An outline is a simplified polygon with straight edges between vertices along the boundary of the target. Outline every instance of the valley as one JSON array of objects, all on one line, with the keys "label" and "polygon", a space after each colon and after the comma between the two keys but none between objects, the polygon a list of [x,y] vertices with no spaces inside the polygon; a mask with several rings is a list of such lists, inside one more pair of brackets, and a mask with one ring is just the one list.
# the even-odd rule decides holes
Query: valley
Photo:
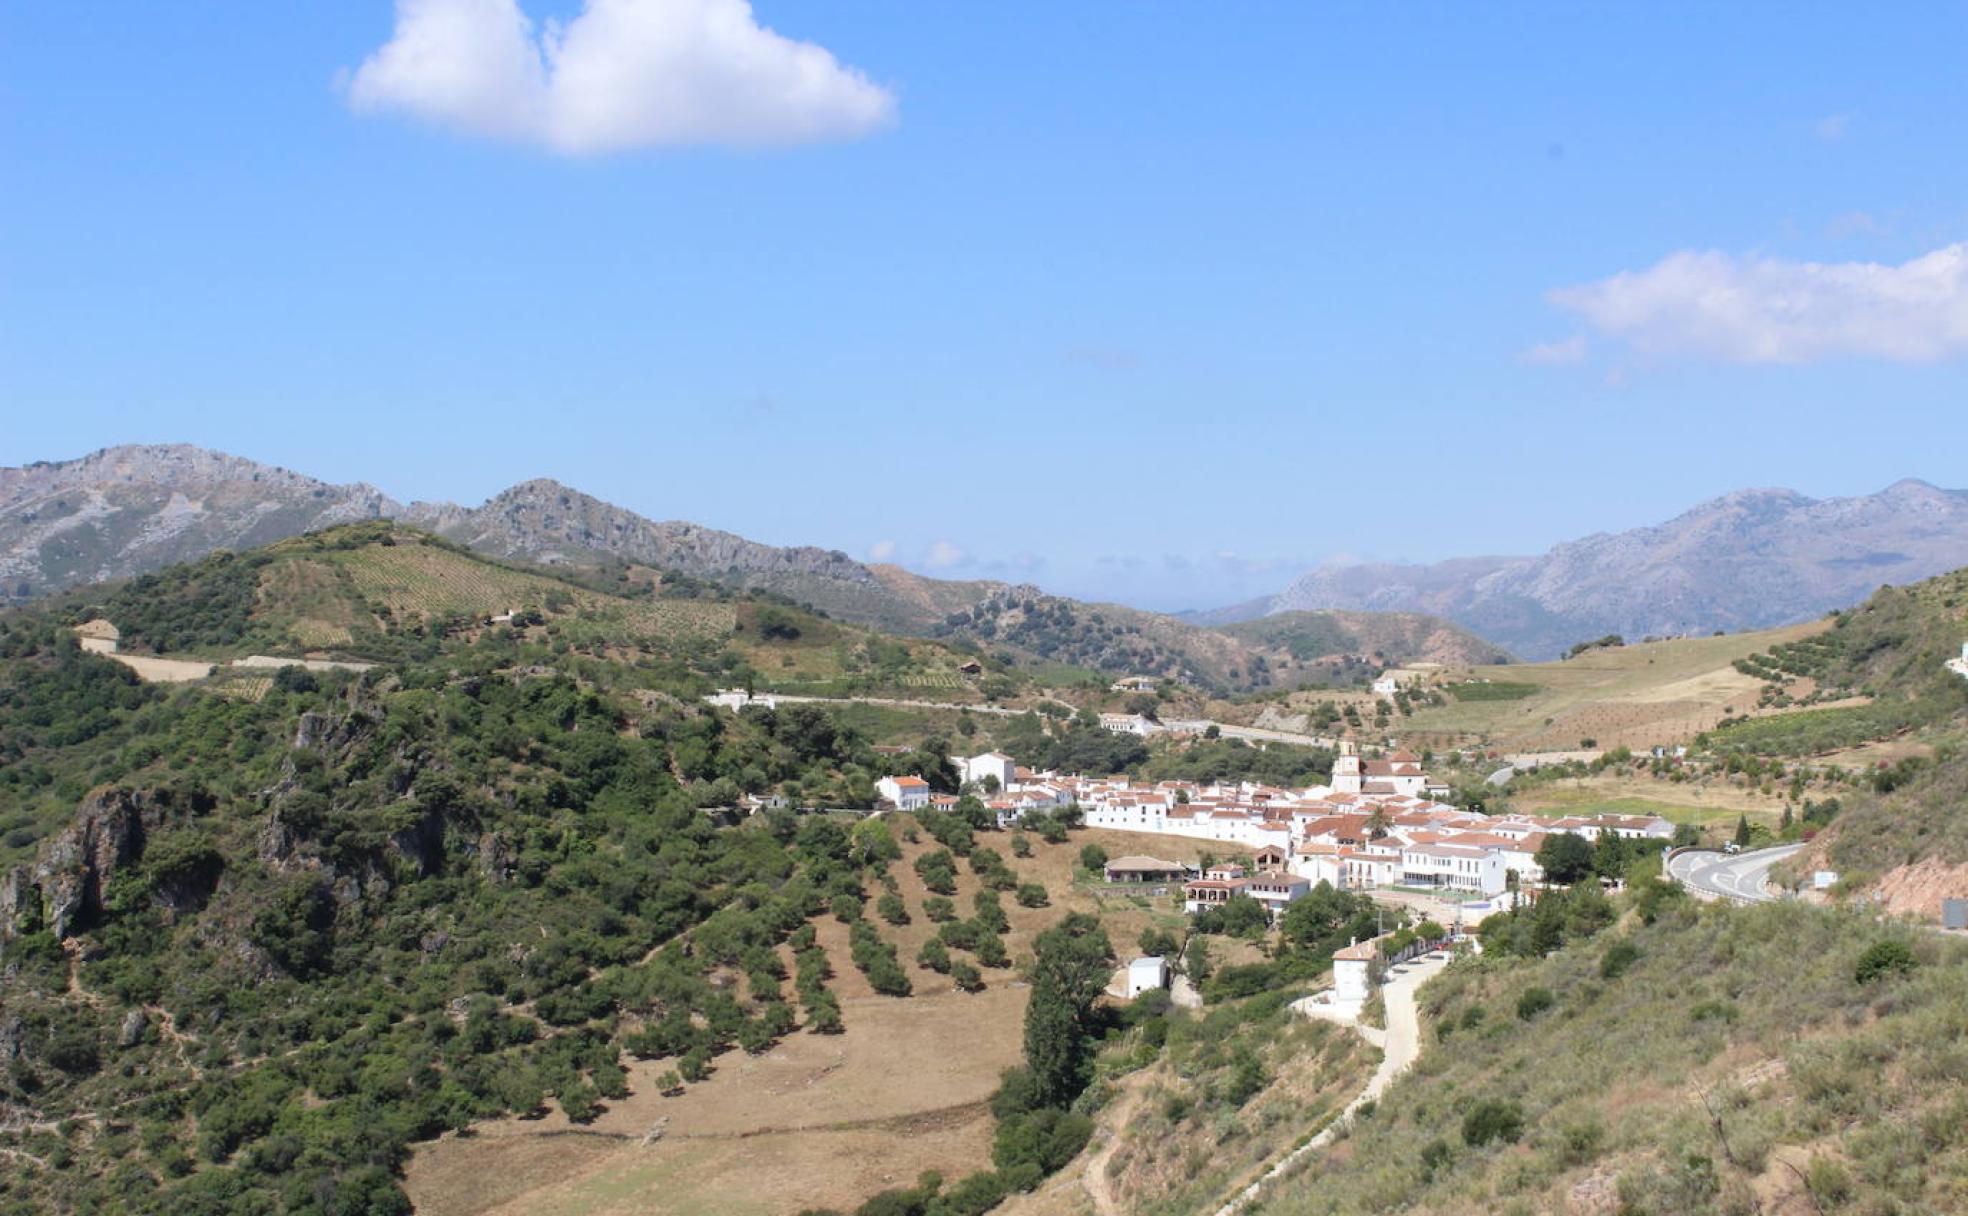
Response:
[{"label": "valley", "polygon": [[[1748,915],[1827,916],[1841,944],[1893,931],[1845,910],[1679,910],[1654,850],[1667,843],[1793,842],[1779,882],[1833,866],[1843,885],[1930,920],[1968,862],[1945,816],[1968,685],[1943,667],[1964,621],[1959,575],[1880,595],[1830,620],[1744,635],[1592,647],[1550,664],[1390,667],[1394,690],[1241,697],[1013,664],[943,640],[886,634],[775,598],[648,569],[605,574],[493,561],[429,533],[371,520],[57,597],[0,618],[0,710],[7,718],[0,914],[17,1068],[5,1101],[26,1120],[0,1146],[35,1165],[0,1200],[65,1208],[137,1185],[160,1212],[210,1194],[250,1207],[279,1185],[279,1159],[298,1148],[310,1185],[368,1208],[468,1216],[641,1211],[654,1192],[675,1212],[836,1210],[1179,1212],[1222,1202],[1346,1108],[1374,1066],[1371,1043],[1290,1007],[1336,983],[1332,953],[1363,932],[1399,944],[1437,915],[1476,930],[1485,948],[1422,989],[1422,1054],[1377,1103],[1400,1111],[1444,1069],[1486,1067],[1515,1042],[1486,1030],[1476,1062],[1450,1064],[1432,1044],[1472,1023],[1451,992],[1526,992],[1525,968],[1596,967],[1570,959],[1627,934],[1665,956]],[[1433,1172],[1351,1182],[1355,1147],[1383,1134],[1369,1105],[1261,1189],[1268,1198],[1322,1177],[1315,1210],[1429,1200],[1442,1169],[1490,1170],[1486,1153],[1421,1145]],[[1236,927],[1188,899],[1199,879],[1152,890],[1103,878],[1107,858],[1214,872],[1268,848],[1302,877],[1277,915]],[[1035,987],[1066,942],[1085,943],[1071,1096],[1049,1105],[1022,1092],[1035,1061]],[[1691,1184],[1617,1148],[1679,1124],[1599,1121],[1606,1161],[1566,1148],[1561,1186],[1749,1188],[1792,1202],[1793,1183],[1737,1165]],[[1612,895],[1539,881],[1540,907],[1581,909],[1550,926],[1508,898],[1547,853],[1508,834],[1614,833],[1654,843],[1586,850]],[[1187,1004],[1122,994],[1123,963],[1152,948],[1175,962]],[[1350,837],[1359,798],[1381,800],[1404,852]],[[1891,780],[1831,758],[1895,746]],[[144,662],[199,666],[185,683],[144,679]],[[1624,1004],[1577,1012],[1617,1038]],[[932,779],[914,807],[887,805],[916,773]],[[1520,1106],[1554,1100],[1484,1072]],[[1560,948],[1540,964],[1521,945],[1548,931]],[[1805,1102],[1779,1085],[1746,1100]],[[1481,852],[1482,878],[1446,876]]]}]

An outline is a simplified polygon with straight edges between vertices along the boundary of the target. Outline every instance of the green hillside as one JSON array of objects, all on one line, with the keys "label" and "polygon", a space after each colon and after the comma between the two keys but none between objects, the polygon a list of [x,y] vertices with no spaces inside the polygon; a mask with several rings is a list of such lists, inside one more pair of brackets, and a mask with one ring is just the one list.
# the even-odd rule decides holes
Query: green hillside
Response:
[{"label": "green hillside", "polygon": [[[1060,915],[1032,873],[1069,874],[1077,853],[1063,821],[1039,821],[1018,849],[971,844],[984,808],[923,821],[946,865],[967,854],[966,920],[941,971],[913,979],[894,954],[897,841],[885,823],[779,810],[740,822],[721,811],[745,794],[782,795],[794,806],[869,807],[878,776],[922,771],[947,784],[943,742],[888,754],[830,708],[799,704],[733,716],[700,703],[716,683],[782,653],[802,672],[867,652],[903,671],[950,651],[931,643],[887,640],[763,598],[634,600],[477,558],[421,535],[378,524],[321,534],[0,615],[0,1153],[0,1212],[394,1213],[407,1210],[400,1176],[413,1145],[500,1117],[550,1118],[580,1129],[610,1104],[708,1084],[722,1094],[711,1074],[798,1035],[877,1037],[917,1015],[882,1011],[937,977],[988,990],[1015,1038],[1023,993],[1005,983],[1013,955]],[[378,662],[371,671],[279,669],[252,698],[209,684],[143,684],[124,663],[80,650],[69,624],[99,611],[123,620],[132,649],[216,655],[299,644],[295,626],[348,631],[329,650]],[[938,1152],[1002,1192],[988,1161],[959,1145]],[[1055,1121],[1060,1113],[1036,1097],[1002,1118]],[[1081,726],[1068,736],[1118,746],[1110,733]],[[1008,933],[998,891],[1020,900]],[[522,619],[492,627],[482,615],[512,609]],[[862,914],[880,896],[881,925]]]},{"label": "green hillside", "polygon": [[1671,901],[1652,925],[1626,922],[1536,961],[1490,955],[1455,965],[1420,992],[1427,1046],[1418,1063],[1351,1132],[1266,1194],[1262,1212],[1463,1214],[1597,1211],[1642,1214],[1960,1211],[1968,1195],[1968,1079],[1960,1060],[1968,986],[1968,947],[1845,914],[1789,904],[1740,909]]},{"label": "green hillside", "polygon": [[944,611],[924,632],[939,638],[969,641],[989,652],[1066,664],[1116,674],[1171,678],[1220,693],[1364,683],[1386,667],[1416,660],[1460,664],[1510,662],[1509,654],[1449,622],[1425,615],[1354,612],[1297,612],[1216,628],[1193,625],[1171,616],[1108,603],[1090,603],[1046,594],[1033,588],[984,583],[941,583],[887,568],[880,572],[890,591]]},{"label": "green hillside", "polygon": [[1326,610],[1285,612],[1216,628],[1219,633],[1284,652],[1297,662],[1310,664],[1323,659],[1350,659],[1378,668],[1413,662],[1433,662],[1448,666],[1472,666],[1511,663],[1510,653],[1444,618],[1418,613],[1383,613]]},{"label": "green hillside", "polygon": [[[1859,607],[1835,615],[1831,630],[1738,660],[1737,670],[1764,682],[1758,699],[1766,706],[1803,708],[1803,713],[1726,724],[1703,740],[1717,749],[1795,756],[1818,754],[1949,723],[1968,711],[1968,680],[1946,668],[1946,661],[1959,658],[1968,635],[1968,571],[1958,571],[1909,586],[1883,588]],[[1866,703],[1811,706],[1861,698]]]}]

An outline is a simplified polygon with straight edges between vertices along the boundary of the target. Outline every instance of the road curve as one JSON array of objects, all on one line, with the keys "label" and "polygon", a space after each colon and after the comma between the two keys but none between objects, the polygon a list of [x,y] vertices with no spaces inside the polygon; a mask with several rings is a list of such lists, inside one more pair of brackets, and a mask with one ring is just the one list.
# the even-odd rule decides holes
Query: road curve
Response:
[{"label": "road curve", "polygon": [[1366,1102],[1377,1101],[1391,1082],[1407,1069],[1421,1053],[1421,1039],[1416,991],[1446,966],[1451,956],[1438,951],[1395,968],[1393,977],[1381,988],[1385,1004],[1387,1027],[1383,1032],[1356,1022],[1353,1027],[1366,1039],[1383,1050],[1383,1058],[1363,1090],[1314,1137],[1274,1162],[1260,1177],[1235,1194],[1213,1216],[1236,1216],[1261,1196],[1265,1185],[1279,1179],[1309,1155],[1328,1145]]},{"label": "road curve", "polygon": [[1682,851],[1668,860],[1668,875],[1701,897],[1741,903],[1769,902],[1779,896],[1767,884],[1769,870],[1776,864],[1796,854],[1805,847],[1801,842],[1736,854],[1697,850]]}]

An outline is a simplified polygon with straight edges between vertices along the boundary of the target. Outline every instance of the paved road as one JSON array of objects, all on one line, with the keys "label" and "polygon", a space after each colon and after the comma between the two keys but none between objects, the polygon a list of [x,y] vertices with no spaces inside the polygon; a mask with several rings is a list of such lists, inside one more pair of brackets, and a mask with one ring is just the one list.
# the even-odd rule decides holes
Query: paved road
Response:
[{"label": "paved road", "polygon": [[1728,900],[1741,903],[1768,902],[1779,895],[1767,887],[1768,871],[1777,863],[1801,851],[1806,846],[1798,843],[1772,847],[1734,855],[1716,852],[1692,851],[1681,853],[1669,860],[1669,875],[1703,898]]},{"label": "paved road", "polygon": [[[1384,997],[1387,1026],[1384,1031],[1351,1021],[1356,1031],[1383,1051],[1383,1058],[1365,1088],[1318,1134],[1274,1163],[1258,1180],[1252,1183],[1216,1212],[1214,1216],[1234,1216],[1258,1198],[1265,1185],[1279,1178],[1308,1155],[1328,1145],[1364,1102],[1377,1100],[1391,1082],[1419,1056],[1421,1043],[1416,990],[1448,964],[1447,953],[1434,953],[1400,966],[1381,990]],[[1327,1016],[1301,1009],[1309,1016]]]},{"label": "paved road", "polygon": [[[864,704],[893,707],[959,711],[1007,716],[1020,716],[1030,711],[1025,709],[977,704],[949,703],[923,699],[891,698],[862,696],[830,697],[760,692],[757,699],[777,703]],[[1278,742],[1296,745],[1335,748],[1336,740],[1325,737],[1211,722],[1223,737],[1239,739],[1249,742]],[[715,697],[707,696],[704,700],[711,701]]]}]

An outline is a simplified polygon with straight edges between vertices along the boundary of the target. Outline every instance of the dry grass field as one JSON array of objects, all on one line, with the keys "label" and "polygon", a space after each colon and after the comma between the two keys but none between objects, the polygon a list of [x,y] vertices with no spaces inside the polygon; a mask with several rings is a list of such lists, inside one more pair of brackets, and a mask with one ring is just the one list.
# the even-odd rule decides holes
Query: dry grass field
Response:
[{"label": "dry grass field", "polygon": [[[1002,896],[1012,931],[1003,936],[1014,968],[985,971],[986,989],[972,996],[956,991],[947,978],[914,965],[915,953],[936,928],[921,912],[927,892],[913,868],[913,859],[937,846],[925,836],[890,867],[912,919],[899,928],[877,918],[872,897],[866,914],[895,947],[916,988],[907,999],[875,995],[850,959],[846,927],[828,916],[813,922],[835,970],[828,983],[841,1000],[846,1031],[833,1037],[796,1032],[759,1057],[736,1051],[719,1056],[714,1076],[673,1098],[661,1097],[653,1080],[671,1061],[638,1062],[630,1067],[632,1093],[585,1126],[570,1125],[557,1110],[539,1118],[497,1120],[423,1147],[408,1165],[406,1185],[418,1211],[433,1216],[619,1216],[645,1212],[774,1216],[812,1206],[851,1208],[877,1190],[912,1183],[921,1171],[935,1168],[951,1178],[988,1166],[994,1124],[986,1104],[1001,1071],[1019,1061],[1025,991],[1017,972],[1035,934],[1071,910],[1098,912],[1123,959],[1132,955],[1142,928],[1181,923],[1174,902],[1117,895],[1074,880],[1079,851],[1093,841],[1115,854],[1146,853],[1182,862],[1240,852],[1233,845],[1087,829],[1054,847],[1033,836],[1031,858],[1014,857],[1008,832],[978,833],[978,845],[997,850],[1021,879],[1045,885],[1051,906],[1029,910]],[[956,902],[960,916],[971,916],[978,880],[960,860]],[[1223,942],[1214,953],[1219,962],[1249,961],[1256,948]],[[899,816],[891,822],[899,833],[910,821]]]},{"label": "dry grass field", "polygon": [[306,596],[305,567],[321,566],[344,572],[363,598],[403,617],[492,616],[515,608],[540,607],[552,596],[564,597],[572,609],[572,628],[598,630],[625,640],[723,636],[732,632],[738,617],[731,604],[685,600],[626,600],[574,588],[550,579],[505,568],[412,540],[387,546],[375,545],[324,554],[320,562],[282,563],[303,568],[301,573],[282,576],[298,586],[283,589],[302,592],[294,601],[296,617],[310,626],[331,627],[355,623],[335,620],[324,611],[309,611],[307,606],[328,596]]},{"label": "dry grass field", "polygon": [[1784,802],[1778,793],[1763,794],[1751,787],[1719,778],[1696,782],[1673,782],[1641,776],[1611,776],[1602,774],[1529,786],[1510,795],[1511,810],[1534,814],[1614,814],[1659,815],[1673,822],[1705,826],[1717,823],[1733,824],[1740,815],[1775,826],[1781,815]]},{"label": "dry grass field", "polygon": [[1504,751],[1543,751],[1573,749],[1589,738],[1600,748],[1627,746],[1635,749],[1686,742],[1731,714],[1752,712],[1762,685],[1758,680],[1733,670],[1734,660],[1823,631],[1829,623],[1821,621],[1778,629],[1705,638],[1686,638],[1589,652],[1569,661],[1459,669],[1446,674],[1445,683],[1474,680],[1537,685],[1540,691],[1518,700],[1451,700],[1447,706],[1421,709],[1395,728],[1410,746],[1478,744]]}]

